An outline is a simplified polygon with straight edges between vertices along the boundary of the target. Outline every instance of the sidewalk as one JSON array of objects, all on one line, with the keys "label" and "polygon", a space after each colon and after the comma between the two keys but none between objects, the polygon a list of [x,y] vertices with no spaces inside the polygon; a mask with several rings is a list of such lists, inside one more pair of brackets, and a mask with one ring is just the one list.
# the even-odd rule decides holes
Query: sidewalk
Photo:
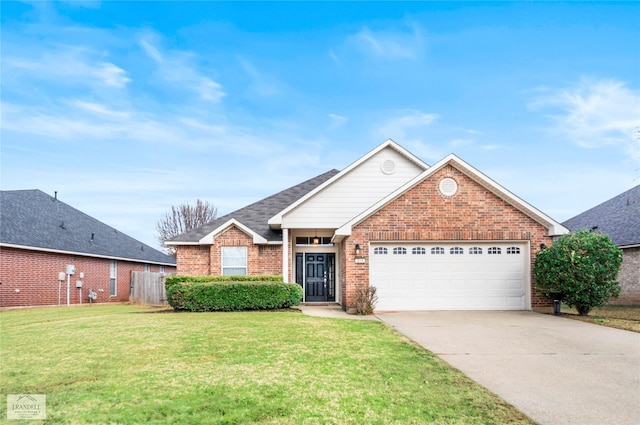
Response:
[{"label": "sidewalk", "polygon": [[319,317],[333,318],[357,320],[378,320],[377,316],[371,315],[367,316],[347,314],[342,308],[342,307],[336,304],[332,304],[328,305],[301,305],[293,307],[292,308],[301,310],[302,313],[307,315]]}]

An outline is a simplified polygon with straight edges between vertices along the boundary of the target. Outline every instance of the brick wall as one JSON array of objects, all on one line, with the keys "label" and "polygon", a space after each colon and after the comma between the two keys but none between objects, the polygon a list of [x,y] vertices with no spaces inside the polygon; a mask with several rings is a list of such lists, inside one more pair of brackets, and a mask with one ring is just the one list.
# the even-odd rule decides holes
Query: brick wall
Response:
[{"label": "brick wall", "polygon": [[222,275],[221,265],[222,253],[222,247],[237,246],[247,247],[247,275],[282,275],[282,245],[257,245],[252,242],[254,238],[235,226],[231,226],[215,238],[214,244],[202,246],[198,245],[183,245],[177,246],[177,260],[178,274],[191,276],[204,275]]},{"label": "brick wall", "polygon": [[[116,296],[110,296],[110,268],[111,260],[71,255],[2,247],[0,251],[0,307],[36,306],[43,305],[58,305],[60,286],[60,303],[66,306],[67,292],[67,278],[59,285],[58,272],[64,272],[68,263],[76,266],[76,274],[70,277],[70,304],[80,304],[80,292],[76,287],[76,281],[80,280],[80,272],[84,273],[82,296],[82,303],[87,303],[89,290],[93,289],[98,295],[96,302],[125,302],[129,300],[131,271],[144,271],[144,264],[117,260]],[[175,273],[175,267],[165,266],[165,273]],[[159,272],[159,265],[150,265],[150,271]]]},{"label": "brick wall", "polygon": [[623,250],[623,260],[618,277],[621,287],[621,292],[620,297],[610,300],[609,304],[626,305],[640,305],[640,247],[633,248],[627,248]]},{"label": "brick wall", "polygon": [[[369,258],[369,242],[393,240],[413,241],[444,240],[450,241],[457,240],[529,240],[531,245],[531,265],[541,242],[549,246],[552,241],[548,234],[547,229],[489,191],[452,166],[446,166],[353,228],[351,236],[342,242],[343,251],[342,262],[343,272],[341,276],[343,308],[350,307],[353,303],[356,286],[368,286],[369,260],[364,264],[355,264],[355,243],[360,244],[362,257]],[[454,196],[446,197],[440,194],[438,187],[440,180],[445,177],[453,178],[458,183],[458,191]],[[532,275],[531,302],[533,309],[547,309],[552,306],[552,301],[538,295],[533,287]]]},{"label": "brick wall", "polygon": [[209,275],[210,273],[209,254],[210,246],[190,245],[181,245],[176,247],[177,275],[190,276]]}]

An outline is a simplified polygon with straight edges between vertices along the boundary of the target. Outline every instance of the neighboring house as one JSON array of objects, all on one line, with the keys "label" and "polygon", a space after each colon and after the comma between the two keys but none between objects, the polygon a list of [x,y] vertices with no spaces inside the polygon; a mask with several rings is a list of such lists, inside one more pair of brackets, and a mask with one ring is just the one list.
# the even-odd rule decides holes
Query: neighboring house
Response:
[{"label": "neighboring house", "polygon": [[166,242],[177,249],[178,275],[243,275],[276,274],[303,286],[304,302],[337,302],[347,311],[354,306],[357,288],[377,287],[378,299],[377,310],[446,309],[528,310],[549,308],[553,302],[536,293],[533,287],[531,269],[534,257],[542,244],[549,245],[555,236],[568,233],[566,228],[504,188],[454,155],[449,155],[431,167],[393,141],[388,140],[340,172],[333,170],[220,218]]},{"label": "neighboring house", "polygon": [[584,229],[591,229],[607,234],[612,240],[623,252],[623,260],[618,278],[621,286],[621,293],[619,297],[610,300],[610,304],[633,304],[640,305],[640,185],[631,189],[562,223],[572,231]]},{"label": "neighboring house", "polygon": [[[131,271],[143,271],[175,273],[175,259],[134,239],[39,190],[17,190],[13,191],[0,191],[0,307],[51,305],[88,303],[90,289],[98,297],[92,302],[124,302],[129,300]],[[68,265],[75,266],[75,273],[71,276],[66,274]],[[82,288],[76,288],[78,282],[82,282]],[[67,299],[67,281],[70,285]]]}]

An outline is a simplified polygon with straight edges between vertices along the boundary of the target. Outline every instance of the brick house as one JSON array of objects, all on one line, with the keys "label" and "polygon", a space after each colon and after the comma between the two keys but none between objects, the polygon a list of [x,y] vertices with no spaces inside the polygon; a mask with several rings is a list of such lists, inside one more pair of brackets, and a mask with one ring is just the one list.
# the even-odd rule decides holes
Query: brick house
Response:
[{"label": "brick house", "polygon": [[[13,191],[0,191],[0,307],[12,307],[58,305],[88,303],[90,289],[98,297],[92,302],[129,302],[131,271],[143,271],[175,273],[175,259],[134,239],[39,190],[17,190]],[[67,265],[75,266],[75,274],[67,275]]]},{"label": "brick house", "polygon": [[623,260],[618,278],[621,286],[621,293],[619,297],[610,300],[609,304],[634,305],[640,305],[640,185],[639,185],[623,193],[570,219],[563,223],[566,227],[573,231],[584,229],[593,229],[607,234],[612,240],[623,252]]},{"label": "brick house", "polygon": [[538,295],[533,287],[531,268],[536,253],[542,244],[550,245],[554,236],[569,233],[566,228],[510,192],[453,154],[430,166],[391,140],[387,141],[341,171],[333,170],[217,219],[199,228],[166,242],[177,249],[177,272],[182,275],[267,274],[282,274],[285,280],[303,285],[304,302],[336,302],[346,309],[353,306],[356,288],[376,287],[379,299],[376,310],[463,309],[525,310],[550,308],[551,301]]}]

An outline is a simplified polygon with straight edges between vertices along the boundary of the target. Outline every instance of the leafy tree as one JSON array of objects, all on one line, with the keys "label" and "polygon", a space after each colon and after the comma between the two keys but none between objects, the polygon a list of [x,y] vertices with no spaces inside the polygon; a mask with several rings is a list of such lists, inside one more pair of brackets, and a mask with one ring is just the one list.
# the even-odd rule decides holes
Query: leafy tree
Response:
[{"label": "leafy tree", "polygon": [[[166,241],[203,225],[215,219],[217,215],[217,208],[208,202],[198,199],[194,205],[191,205],[187,202],[177,206],[172,206],[170,210],[160,219],[156,226],[157,238],[161,245]],[[170,247],[165,250],[171,255],[175,255],[175,249]]]},{"label": "leafy tree", "polygon": [[592,308],[602,306],[607,300],[620,294],[620,286],[616,280],[622,260],[622,252],[605,234],[588,230],[582,230],[561,237],[548,248],[541,251],[537,254],[534,266],[535,288],[545,296],[562,301],[571,307],[575,307],[580,315],[587,315]]}]

